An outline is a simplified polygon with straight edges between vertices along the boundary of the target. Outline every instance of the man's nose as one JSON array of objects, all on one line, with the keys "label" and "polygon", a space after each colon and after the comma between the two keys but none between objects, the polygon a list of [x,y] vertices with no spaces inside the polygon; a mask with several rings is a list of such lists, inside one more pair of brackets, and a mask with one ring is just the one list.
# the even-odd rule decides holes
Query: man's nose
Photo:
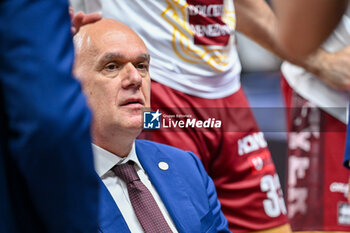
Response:
[{"label": "man's nose", "polygon": [[132,87],[137,88],[141,87],[142,83],[142,77],[139,72],[132,63],[128,63],[124,66],[123,73],[123,77],[122,84],[123,88],[128,88]]}]

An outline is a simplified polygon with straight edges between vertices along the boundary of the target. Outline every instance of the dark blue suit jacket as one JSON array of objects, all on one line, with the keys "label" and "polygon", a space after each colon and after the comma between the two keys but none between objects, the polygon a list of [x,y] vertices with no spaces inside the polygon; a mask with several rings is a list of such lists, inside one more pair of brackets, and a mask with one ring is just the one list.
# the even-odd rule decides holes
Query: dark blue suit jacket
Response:
[{"label": "dark blue suit jacket", "polygon": [[[139,160],[148,175],[150,180],[156,189],[167,209],[178,231],[182,233],[219,232],[229,232],[227,222],[221,211],[217,197],[213,181],[209,178],[200,161],[193,153],[184,151],[165,145],[143,140],[136,140],[136,152]],[[130,232],[124,219],[120,211],[116,205],[107,188],[104,188],[101,193],[100,220],[99,218],[100,231],[104,233],[125,233]],[[166,162],[169,166],[168,170],[161,170],[158,166],[159,162]]]},{"label": "dark blue suit jacket", "polygon": [[0,229],[0,233],[31,232],[39,233],[44,232],[97,232],[98,196],[100,181],[93,168],[93,163],[89,132],[90,116],[79,83],[72,78],[73,48],[67,0],[0,0]]}]

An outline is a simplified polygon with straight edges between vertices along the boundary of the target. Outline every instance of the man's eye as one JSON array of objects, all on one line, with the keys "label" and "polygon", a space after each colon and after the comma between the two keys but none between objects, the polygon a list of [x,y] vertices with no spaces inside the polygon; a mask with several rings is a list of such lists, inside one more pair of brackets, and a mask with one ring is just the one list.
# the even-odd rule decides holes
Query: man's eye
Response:
[{"label": "man's eye", "polygon": [[148,70],[148,65],[146,64],[139,64],[135,67],[138,69],[144,70]]},{"label": "man's eye", "polygon": [[118,69],[118,66],[117,65],[113,63],[114,64],[109,64],[105,66],[105,69],[110,71],[113,70]]}]

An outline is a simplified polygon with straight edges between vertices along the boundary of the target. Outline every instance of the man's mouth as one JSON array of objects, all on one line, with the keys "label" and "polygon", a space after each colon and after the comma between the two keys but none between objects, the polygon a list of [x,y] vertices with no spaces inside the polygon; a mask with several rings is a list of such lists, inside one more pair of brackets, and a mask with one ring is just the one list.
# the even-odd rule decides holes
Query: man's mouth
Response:
[{"label": "man's mouth", "polygon": [[122,103],[121,106],[135,106],[142,105],[143,107],[144,103],[141,99],[128,99]]}]

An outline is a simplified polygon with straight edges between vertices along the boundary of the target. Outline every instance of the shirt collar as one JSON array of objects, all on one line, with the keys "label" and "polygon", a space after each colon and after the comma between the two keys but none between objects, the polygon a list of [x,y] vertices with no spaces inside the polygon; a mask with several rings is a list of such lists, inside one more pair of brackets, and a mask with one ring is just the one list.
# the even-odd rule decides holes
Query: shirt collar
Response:
[{"label": "shirt collar", "polygon": [[101,177],[114,167],[116,165],[125,163],[131,160],[132,161],[136,164],[138,168],[143,170],[143,169],[138,159],[136,152],[135,146],[135,142],[134,142],[131,150],[127,156],[123,158],[108,151],[94,144],[92,144],[92,145],[94,160],[95,169],[98,175]]}]

